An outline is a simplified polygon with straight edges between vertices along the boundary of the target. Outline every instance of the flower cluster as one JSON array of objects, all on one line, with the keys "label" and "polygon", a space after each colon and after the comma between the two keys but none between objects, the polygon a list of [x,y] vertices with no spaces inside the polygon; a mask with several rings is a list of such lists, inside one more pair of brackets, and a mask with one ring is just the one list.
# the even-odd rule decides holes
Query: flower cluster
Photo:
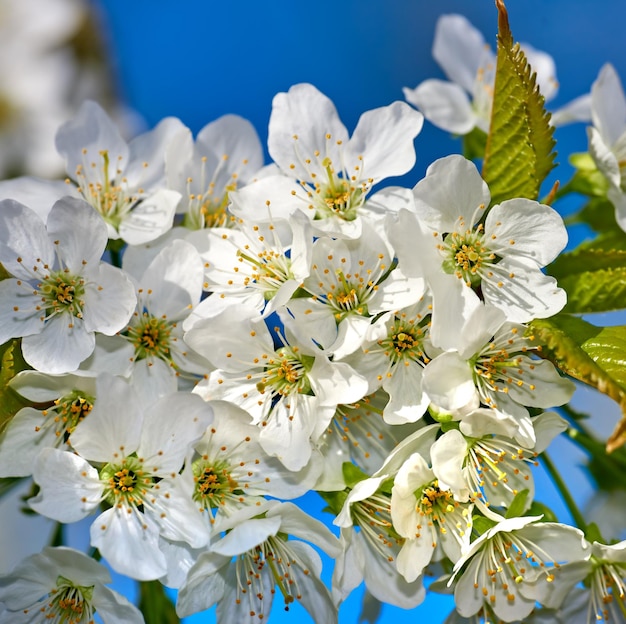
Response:
[{"label": "flower cluster", "polygon": [[[307,83],[275,96],[269,123],[268,150],[273,162],[264,167],[262,145],[248,121],[229,114],[207,125],[196,137],[178,119],[168,118],[127,144],[100,106],[89,101],[56,134],[56,147],[66,163],[66,183],[29,179],[0,183],[0,262],[7,275],[0,283],[0,343],[20,344],[25,369],[14,376],[10,387],[27,401],[0,437],[0,477],[32,477],[37,488],[27,502],[32,510],[65,524],[91,517],[90,543],[115,571],[140,581],[156,580],[179,591],[176,609],[181,618],[217,605],[218,622],[264,621],[279,593],[286,608],[299,601],[317,622],[335,622],[339,605],[362,581],[375,599],[405,608],[417,607],[425,597],[425,578],[439,576],[431,587],[454,593],[456,610],[448,621],[544,621],[576,597],[600,619],[624,612],[624,545],[607,546],[587,538],[580,529],[543,518],[534,505],[533,464],[568,423],[551,409],[569,402],[575,387],[547,358],[529,323],[556,315],[566,303],[566,293],[544,269],[563,251],[568,238],[561,216],[547,204],[522,197],[496,203],[474,162],[456,154],[435,161],[413,188],[378,185],[412,170],[424,116],[401,101],[364,113],[350,135],[329,98]],[[90,622],[94,610],[110,621],[141,621],[133,608],[102,585],[108,579],[98,564],[68,549],[58,547],[27,560],[0,581],[0,622],[31,621],[27,611],[37,608],[56,621]],[[463,69],[447,52],[445,42],[465,22],[451,15],[441,22],[435,49],[455,85],[429,82],[406,96],[433,121],[456,133],[482,127],[490,107],[488,73],[494,58],[471,56],[472,67]],[[327,501],[340,537],[290,501],[317,490]],[[609,109],[598,109],[590,133],[592,153],[613,175],[608,150],[601,151]],[[320,580],[322,563],[316,547],[336,561],[330,589]],[[604,84],[616,82],[607,68],[592,91],[594,107]],[[475,85],[474,118],[459,116],[471,108],[462,89]],[[623,196],[622,185],[612,176],[612,197]],[[456,123],[445,122],[443,113],[457,107]]]}]

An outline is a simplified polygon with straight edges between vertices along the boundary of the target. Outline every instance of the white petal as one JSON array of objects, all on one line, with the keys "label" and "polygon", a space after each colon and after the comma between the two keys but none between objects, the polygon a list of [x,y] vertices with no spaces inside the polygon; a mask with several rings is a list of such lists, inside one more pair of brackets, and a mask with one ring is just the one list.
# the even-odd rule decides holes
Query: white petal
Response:
[{"label": "white petal", "polygon": [[405,88],[404,93],[406,99],[423,113],[426,119],[438,127],[453,134],[464,135],[470,132],[476,126],[476,115],[473,110],[468,96],[465,90],[457,84],[435,79],[430,79],[423,82],[412,90]]},{"label": "white petal", "polygon": [[592,120],[594,125],[598,130],[605,143],[611,146],[618,140],[626,128],[626,99],[619,76],[612,65],[607,63],[602,68],[596,80],[593,84],[591,92],[592,102]]},{"label": "white petal", "polygon": [[75,195],[74,187],[63,181],[56,181],[24,176],[7,180],[0,181],[0,200],[13,199],[27,206],[37,214],[44,223],[46,222],[51,208],[55,201],[66,195]]},{"label": "white petal", "polygon": [[68,314],[63,313],[46,321],[41,333],[24,337],[22,341],[22,352],[25,360],[34,368],[42,372],[53,374],[59,374],[76,370],[82,361],[91,355],[95,346],[95,337],[93,333],[87,331],[82,320]]},{"label": "white petal", "polygon": [[347,146],[345,158],[347,164],[361,165],[361,176],[372,179],[374,184],[388,177],[402,175],[411,170],[415,163],[415,150],[413,142],[423,127],[423,116],[404,103],[397,101],[388,106],[368,111],[362,114]]},{"label": "white petal", "polygon": [[561,216],[553,208],[527,199],[518,198],[505,201],[501,204],[493,207],[487,216],[485,224],[485,234],[489,249],[501,256],[512,255],[534,261],[538,266],[542,267],[553,261],[564,248],[567,243],[567,233]]},{"label": "white petal", "polygon": [[236,115],[225,115],[201,128],[197,136],[197,147],[199,151],[207,150],[222,160],[227,155],[227,160],[224,166],[229,177],[236,172],[238,180],[244,183],[263,166],[263,149],[256,131],[253,125],[245,119]]},{"label": "white petal", "polygon": [[101,585],[96,585],[93,592],[92,601],[99,615],[106,624],[116,622],[123,622],[126,624],[144,624],[144,619],[143,615],[139,609],[123,596]]},{"label": "white petal", "polygon": [[27,207],[11,199],[0,201],[0,262],[8,272],[16,278],[27,279],[32,279],[34,266],[40,271],[45,264],[52,268],[55,264],[55,254],[53,246],[48,237],[44,223],[38,215]]},{"label": "white petal", "polygon": [[125,507],[118,508],[114,507],[104,512],[95,520],[90,529],[91,545],[98,549],[114,570],[136,580],[153,580],[162,577],[167,571],[165,558],[159,549],[158,534],[158,528],[153,520],[145,514],[135,511],[129,514]]},{"label": "white petal", "polygon": [[151,315],[160,316],[165,315],[171,321],[176,321],[188,314],[192,306],[199,302],[201,297],[204,273],[203,264],[200,256],[192,244],[182,240],[175,240],[161,251],[150,264],[140,281],[143,292],[152,291],[152,295],[144,297]]},{"label": "white petal", "polygon": [[447,352],[438,356],[427,365],[424,371],[422,386],[424,391],[435,405],[447,410],[459,409],[473,402],[477,393],[473,379],[470,364],[454,352]]},{"label": "white petal", "polygon": [[166,473],[179,471],[192,443],[199,439],[213,419],[212,409],[198,395],[180,392],[163,397],[151,405],[145,414],[140,446],[137,450],[139,456],[145,459],[146,468],[161,476]]},{"label": "white petal", "polygon": [[504,311],[508,320],[520,323],[526,323],[535,318],[547,318],[554,315],[562,309],[566,302],[567,298],[565,291],[558,287],[556,279],[541,272],[533,263],[521,258],[509,258],[504,259],[496,265],[498,273],[493,279],[483,279],[481,285],[485,301],[491,306],[495,306]]},{"label": "white petal", "polygon": [[[128,156],[128,147],[119,132],[103,109],[97,103],[90,101],[85,101],[73,119],[62,126],[56,134],[56,146],[58,151],[65,159],[67,173],[74,179],[78,168],[82,169],[83,174],[88,175],[92,162],[99,166],[104,163],[100,152],[107,152],[109,159],[108,174],[110,179],[115,179],[119,162],[126,164]],[[94,179],[99,180],[100,175]]]},{"label": "white petal", "polygon": [[487,185],[482,179],[474,163],[457,154],[436,160],[427,169],[426,176],[413,188],[417,201],[417,211],[429,227],[440,233],[456,231],[460,227],[459,222],[461,217],[464,221],[463,230],[473,227],[477,209],[481,206],[486,207],[490,204],[490,195]]},{"label": "white petal", "polygon": [[63,523],[75,522],[85,517],[98,507],[103,494],[103,487],[99,479],[97,471],[85,460],[75,454],[51,448],[46,448],[41,451],[34,464],[33,477],[40,487],[39,493],[33,498],[29,500],[29,505],[37,512]]},{"label": "white petal", "polygon": [[457,430],[453,429],[443,434],[433,445],[431,451],[433,471],[439,481],[441,487],[452,491],[456,500],[466,502],[470,496],[470,491],[463,474],[462,469],[468,449],[468,444],[464,436]]},{"label": "white petal", "polygon": [[[270,155],[283,171],[301,180],[311,180],[310,174],[324,175],[325,171],[321,163],[326,156],[337,166],[341,163],[338,141],[344,144],[348,141],[348,133],[338,116],[336,109],[331,100],[310,84],[303,83],[292,86],[287,93],[279,93],[274,97],[269,124],[268,147]],[[301,160],[311,158],[311,164],[304,166]],[[316,160],[314,155],[317,150],[321,156]]]},{"label": "white petal", "polygon": [[181,196],[177,191],[166,189],[160,189],[155,192],[145,199],[128,213],[119,226],[120,237],[127,243],[131,245],[143,244],[154,240],[168,231],[172,226],[174,215]]},{"label": "white petal", "polygon": [[83,316],[86,329],[100,332],[106,335],[111,336],[124,329],[131,317],[136,305],[135,288],[126,275],[121,270],[106,263],[101,263],[90,276],[85,286],[85,304],[83,310]]},{"label": "white petal", "polygon": [[272,508],[267,514],[268,518],[278,514],[281,519],[280,531],[292,535],[311,543],[322,549],[329,557],[336,558],[341,553],[341,547],[339,541],[329,530],[326,525],[303,511],[300,507],[290,503],[283,503]]},{"label": "white petal", "polygon": [[451,14],[441,16],[437,22],[432,53],[434,58],[444,71],[450,80],[460,85],[467,91],[471,93],[474,87],[475,78],[483,60],[486,46],[483,35],[462,15]]},{"label": "white petal", "polygon": [[0,344],[4,344],[8,339],[39,333],[44,329],[44,323],[42,319],[42,311],[37,309],[41,303],[41,296],[33,292],[31,287],[16,279],[5,279],[0,282]]},{"label": "white petal", "polygon": [[550,123],[556,127],[565,125],[569,123],[578,122],[583,122],[587,123],[591,121],[591,94],[589,93],[572,100],[565,105],[552,112]]},{"label": "white petal", "polygon": [[106,463],[119,459],[122,451],[124,456],[135,452],[139,445],[143,416],[143,409],[132,386],[123,379],[102,373],[97,380],[97,399],[89,416],[78,424],[72,434],[72,445],[79,454],[92,461]]},{"label": "white petal", "polygon": [[58,441],[53,427],[42,428],[45,418],[40,411],[26,406],[18,412],[9,422],[0,439],[0,478],[9,477],[28,476],[32,474],[34,460],[42,448],[58,446]]},{"label": "white petal", "polygon": [[268,517],[264,518],[257,518],[249,520],[238,525],[228,532],[224,538],[212,545],[211,551],[218,554],[226,556],[236,556],[254,548],[260,545],[268,539],[268,537],[276,535],[280,527],[280,517]]},{"label": "white petal", "polygon": [[619,188],[621,177],[618,160],[616,156],[602,137],[599,131],[592,127],[588,127],[587,131],[589,152],[593,159],[597,167],[601,172],[615,187]]},{"label": "white petal", "polygon": [[52,241],[59,241],[58,248],[64,264],[75,274],[83,274],[86,268],[99,262],[106,246],[108,238],[106,225],[100,215],[85,200],[65,197],[56,202],[49,213],[47,224],[48,233]]},{"label": "white petal", "polygon": [[128,186],[133,189],[142,188],[145,192],[149,192],[165,183],[165,156],[168,144],[179,136],[187,136],[188,130],[181,121],[173,117],[168,117],[161,120],[156,127],[149,131],[141,134],[130,141],[128,163],[122,163],[124,177],[128,182]]}]

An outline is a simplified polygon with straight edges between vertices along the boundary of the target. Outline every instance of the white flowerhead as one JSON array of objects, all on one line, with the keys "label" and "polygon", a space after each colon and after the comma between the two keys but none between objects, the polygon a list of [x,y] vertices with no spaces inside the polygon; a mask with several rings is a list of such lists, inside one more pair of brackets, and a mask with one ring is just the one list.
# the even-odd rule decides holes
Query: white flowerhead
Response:
[{"label": "white flowerhead", "polygon": [[34,459],[41,449],[49,447],[72,450],[70,438],[77,425],[90,414],[95,402],[96,382],[93,376],[82,374],[67,374],[56,376],[45,375],[36,371],[28,370],[20,373],[11,380],[11,387],[17,392],[33,403],[48,404],[45,410],[32,407],[24,407],[10,421],[0,439],[0,477],[32,475]]},{"label": "white flowerhead", "polygon": [[132,285],[122,271],[100,261],[107,242],[106,226],[94,210],[83,201],[66,197],[56,202],[49,214],[46,225],[30,208],[11,200],[0,201],[0,262],[14,278],[0,281],[0,343],[14,337],[22,337],[22,351],[27,362],[37,370],[53,374],[73,371],[94,351],[96,332],[112,335],[121,330],[128,320],[136,301]]},{"label": "white flowerhead", "polygon": [[124,333],[133,350],[131,357],[133,383],[145,392],[149,401],[157,396],[176,391],[178,378],[190,378],[195,382],[211,368],[210,364],[193,351],[183,340],[183,324],[201,298],[203,281],[203,263],[196,249],[189,243],[183,240],[173,240],[157,254],[140,276],[135,276],[137,281],[137,306]]},{"label": "white flowerhead", "polygon": [[124,597],[105,586],[112,578],[105,567],[77,550],[65,547],[47,547],[40,553],[27,557],[8,575],[0,577],[0,604],[5,608],[0,615],[2,622],[65,622],[75,624],[92,624],[96,613],[105,624],[143,624],[144,619],[140,611]]},{"label": "white flowerhead", "polygon": [[484,405],[515,417],[521,422],[528,414],[526,407],[550,408],[568,402],[575,388],[573,382],[561,376],[550,361],[531,357],[533,351],[540,352],[541,347],[533,343],[533,336],[525,336],[526,327],[520,324],[505,322],[503,313],[499,309],[480,306],[476,309],[463,329],[463,335],[455,350],[445,351],[430,361],[423,373],[423,389],[435,405],[456,413],[459,419],[466,412]]},{"label": "white flowerhead", "polygon": [[327,237],[320,237],[313,243],[310,275],[302,282],[302,290],[311,296],[294,298],[285,305],[286,310],[280,314],[284,324],[306,345],[316,345],[339,359],[357,350],[362,343],[373,318],[379,313],[403,308],[418,301],[424,292],[424,279],[407,277],[395,267],[393,253],[385,239],[369,224],[363,223],[361,235],[357,240],[332,239]]},{"label": "white flowerhead", "polygon": [[394,483],[391,493],[391,515],[394,528],[405,540],[398,556],[397,565],[399,571],[409,583],[415,580],[432,559],[439,560],[445,555],[454,563],[458,560],[463,552],[468,548],[471,534],[473,504],[456,500],[451,490],[440,482],[421,454],[415,453],[403,464],[394,479]]},{"label": "white flowerhead", "polygon": [[167,153],[167,171],[168,187],[181,193],[182,197],[177,209],[178,214],[184,214],[183,225],[192,230],[207,228],[234,226],[236,220],[227,210],[231,192],[251,181],[263,165],[263,149],[255,129],[250,122],[236,115],[226,115],[210,123],[200,130],[194,144],[190,133],[179,134],[170,144]]},{"label": "white flowerhead", "polygon": [[430,359],[428,338],[431,315],[430,297],[423,297],[417,304],[392,312],[381,314],[368,328],[361,348],[346,360],[360,373],[367,377],[371,390],[381,387],[389,394],[389,400],[384,408],[383,415],[385,422],[395,425],[419,420],[428,407],[430,400],[422,390],[422,374]]},{"label": "white flowerhead", "polygon": [[558,585],[565,593],[580,580],[580,570],[571,575],[564,563],[584,560],[589,557],[590,551],[580,530],[566,525],[538,521],[541,517],[517,517],[503,520],[488,530],[471,544],[470,549],[456,564],[448,585],[455,583],[454,593],[457,609],[462,616],[469,617],[477,613],[485,606],[506,622],[523,621],[533,611],[535,604],[552,591],[552,584]]},{"label": "white flowerhead", "polygon": [[190,500],[185,508],[183,500],[176,509],[169,504],[169,481],[176,479],[191,446],[202,434],[212,419],[212,410],[195,395],[178,393],[165,396],[151,405],[142,405],[133,389],[123,379],[102,375],[98,380],[98,400],[90,417],[81,422],[74,431],[72,441],[75,453],[70,453],[52,448],[44,449],[36,460],[33,475],[40,488],[39,494],[30,501],[31,508],[61,522],[73,522],[85,517],[97,509],[102,501],[109,506],[91,525],[91,542],[117,571],[142,580],[159,578],[166,573],[165,559],[158,547],[158,539],[161,532],[175,533],[177,540],[193,543],[195,537],[180,519],[195,512]]},{"label": "white flowerhead", "polygon": [[140,244],[156,239],[171,228],[176,206],[181,196],[178,192],[165,188],[165,155],[167,146],[176,136],[189,132],[178,119],[165,118],[152,130],[136,137],[128,145],[122,138],[117,129],[104,111],[95,102],[85,101],[72,120],[61,126],[56,137],[56,147],[65,160],[68,176],[76,185],[78,193],[100,213],[107,225],[109,239],[121,238],[129,244]]},{"label": "white flowerhead", "polygon": [[527,199],[511,199],[489,208],[490,194],[475,165],[461,156],[454,155],[436,161],[429,167],[424,178],[414,187],[417,217],[430,231],[430,246],[436,248],[436,254],[429,249],[423,251],[415,245],[415,239],[423,240],[424,236],[415,231],[419,224],[400,223],[395,229],[394,245],[398,249],[395,238],[400,238],[403,253],[397,252],[401,266],[420,262],[412,256],[423,255],[431,266],[429,273],[435,308],[433,323],[438,324],[437,307],[468,308],[465,299],[470,298],[477,304],[479,300],[503,310],[511,321],[526,322],[536,318],[546,318],[560,311],[566,300],[566,292],[557,287],[555,279],[544,274],[541,269],[555,258],[567,243],[567,234],[561,216],[550,207]]},{"label": "white flowerhead", "polygon": [[414,139],[421,130],[423,116],[400,102],[366,112],[361,117],[351,138],[342,123],[332,102],[310,84],[297,84],[286,93],[280,93],[275,96],[269,125],[268,148],[271,156],[285,175],[299,182],[300,188],[295,184],[293,195],[321,231],[334,232],[353,238],[360,234],[359,216],[363,213],[369,191],[374,184],[390,176],[402,175],[411,169],[415,162]]},{"label": "white flowerhead", "polygon": [[[460,135],[467,134],[476,127],[487,133],[489,127],[493,99],[496,64],[496,57],[480,32],[461,14],[441,15],[437,23],[432,54],[451,82],[434,79],[424,81],[414,89],[404,88],[405,98],[420,110],[430,122],[446,131]],[[523,49],[537,79],[542,94],[547,102],[555,96],[558,88],[554,61],[551,56],[524,43]]]},{"label": "white flowerhead", "polygon": [[272,501],[259,508],[257,516],[232,524],[228,533],[221,539],[212,544],[211,550],[202,554],[190,570],[186,582],[178,593],[177,614],[182,617],[210,608],[217,602],[217,619],[221,622],[250,622],[257,619],[263,621],[269,617],[275,595],[279,591],[283,598],[286,611],[294,602],[299,602],[319,623],[330,624],[336,621],[337,613],[327,588],[320,580],[321,558],[304,540],[313,543],[333,558],[340,554],[339,542],[322,523],[310,517],[293,504]]},{"label": "white flowerhead", "polygon": [[253,417],[254,423],[262,428],[260,441],[266,452],[277,457],[291,470],[299,471],[311,459],[312,445],[324,432],[333,415],[338,404],[358,401],[366,394],[367,382],[345,363],[331,361],[322,353],[288,341],[277,331],[277,337],[283,345],[275,348],[269,329],[256,309],[243,305],[228,305],[215,316],[198,321],[185,335],[186,342],[218,368],[196,386],[195,391],[209,400],[228,400],[248,411]]},{"label": "white flowerhead", "polygon": [[619,622],[626,612],[626,542],[623,541],[615,544],[609,545],[593,542],[592,547],[592,555],[590,559],[591,569],[588,579],[591,595],[588,610],[588,621],[598,621]]}]

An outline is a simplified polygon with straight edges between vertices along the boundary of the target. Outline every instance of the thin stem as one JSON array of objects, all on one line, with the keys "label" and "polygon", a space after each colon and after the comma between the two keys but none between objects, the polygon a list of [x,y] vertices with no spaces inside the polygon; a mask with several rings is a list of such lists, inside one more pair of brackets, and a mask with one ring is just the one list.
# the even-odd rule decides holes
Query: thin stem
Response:
[{"label": "thin stem", "polygon": [[562,497],[572,517],[578,528],[587,533],[588,528],[585,520],[562,477],[547,453],[545,452],[539,456],[544,465],[549,475]]}]

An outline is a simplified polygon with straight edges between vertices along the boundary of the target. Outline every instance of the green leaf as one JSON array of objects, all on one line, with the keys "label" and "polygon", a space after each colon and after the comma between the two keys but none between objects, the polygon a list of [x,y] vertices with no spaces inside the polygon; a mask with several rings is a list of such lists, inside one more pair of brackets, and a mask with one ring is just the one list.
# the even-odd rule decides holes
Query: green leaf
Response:
[{"label": "green leaf", "polygon": [[[617,236],[617,240],[623,238],[626,242],[626,236],[617,224],[615,220],[615,209],[610,201],[605,197],[592,197],[582,208],[580,211],[565,220],[566,225],[573,225],[577,223],[585,223],[597,232],[604,233],[610,233]],[[591,243],[595,243],[595,238]]]},{"label": "green leaf", "polygon": [[620,405],[623,415],[607,443],[607,450],[611,452],[626,442],[626,326],[597,327],[579,318],[563,314],[559,314],[549,319],[536,319],[530,323],[529,328],[534,334],[533,338],[544,345],[542,352],[565,373],[597,389],[610,397]]},{"label": "green leaf", "polygon": [[586,248],[580,248],[572,252],[563,254],[548,267],[548,272],[558,280],[560,286],[566,290],[568,299],[563,311],[571,313],[591,313],[618,310],[626,307],[626,251],[618,249],[609,250]]},{"label": "green leaf", "polygon": [[467,134],[463,136],[463,156],[466,158],[471,160],[484,158],[487,138],[487,134],[480,128],[476,127]]},{"label": "green leaf", "polygon": [[558,522],[558,519],[555,513],[546,505],[538,501],[533,501],[530,506],[528,512],[528,516],[536,516],[543,515],[542,521],[547,522]]},{"label": "green leaf", "polygon": [[345,483],[348,488],[352,489],[356,484],[365,479],[369,476],[358,467],[350,462],[344,462],[342,465],[342,471]]},{"label": "green leaf", "polygon": [[493,205],[512,198],[538,199],[541,184],[555,165],[553,129],[549,122],[550,116],[544,108],[544,100],[536,83],[536,77],[519,45],[514,43],[505,6],[502,0],[496,0],[499,14],[499,26],[496,70],[491,118],[485,153],[482,176],[489,186]]},{"label": "green leaf", "polygon": [[507,519],[522,516],[526,510],[527,506],[527,501],[529,493],[529,489],[525,489],[520,491],[516,494],[507,511],[505,516]]},{"label": "green leaf", "polygon": [[18,340],[12,340],[0,346],[0,432],[1,434],[15,414],[21,409],[31,404],[18,394],[8,385],[10,381],[19,371],[28,368],[22,358]]},{"label": "green leaf", "polygon": [[479,536],[485,533],[496,525],[496,522],[481,515],[475,515],[472,519],[472,530]]},{"label": "green leaf", "polygon": [[317,491],[320,496],[327,504],[327,507],[323,510],[337,516],[341,512],[348,495],[348,490],[332,491]]},{"label": "green leaf", "polygon": [[172,602],[166,594],[163,585],[158,581],[144,581],[139,583],[140,594],[139,599],[139,608],[143,614],[146,624],[179,624],[180,620],[176,614],[174,606]]}]

